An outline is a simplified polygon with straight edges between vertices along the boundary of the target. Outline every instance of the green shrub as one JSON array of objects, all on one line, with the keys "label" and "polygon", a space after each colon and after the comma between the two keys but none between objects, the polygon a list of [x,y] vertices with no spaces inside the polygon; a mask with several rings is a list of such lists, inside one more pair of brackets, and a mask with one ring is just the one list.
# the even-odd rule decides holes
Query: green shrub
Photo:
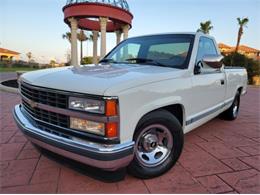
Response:
[{"label": "green shrub", "polygon": [[35,62],[33,62],[29,63],[24,61],[0,61],[0,67],[7,68],[29,68],[27,67],[32,68],[39,68],[39,64]]},{"label": "green shrub", "polygon": [[81,62],[81,64],[92,64],[93,62],[93,57],[84,57]]},{"label": "green shrub", "polygon": [[235,66],[242,67],[246,68],[248,75],[248,80],[249,84],[252,84],[253,82],[253,77],[256,76],[260,76],[260,61],[257,61],[253,59],[247,57],[247,56],[237,53],[231,53],[230,55],[224,56],[224,64],[227,66]]}]

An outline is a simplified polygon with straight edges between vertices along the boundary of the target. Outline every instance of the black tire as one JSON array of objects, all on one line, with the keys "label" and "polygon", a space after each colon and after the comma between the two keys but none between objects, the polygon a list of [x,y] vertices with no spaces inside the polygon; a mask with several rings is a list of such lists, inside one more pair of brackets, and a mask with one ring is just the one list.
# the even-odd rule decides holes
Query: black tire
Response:
[{"label": "black tire", "polygon": [[[140,157],[136,156],[138,155],[138,143],[135,144],[135,154],[133,160],[128,167],[129,173],[139,178],[146,179],[155,177],[161,175],[170,169],[177,161],[182,151],[184,141],[183,130],[181,125],[177,119],[170,112],[163,110],[159,110],[148,114],[141,119],[137,126],[134,136],[134,141],[137,141],[137,138],[141,136],[140,134],[146,135],[141,133],[147,128],[154,125],[158,125],[162,127],[167,128],[168,133],[166,137],[165,132],[163,132],[165,137],[163,138],[162,142],[165,141],[167,146],[171,140],[171,144],[172,148],[168,150],[168,154],[163,160],[163,161],[151,167],[146,166],[141,162]],[[167,137],[171,134],[171,138]],[[143,141],[146,138],[142,138]],[[158,146],[160,145],[158,141]],[[157,153],[156,154],[154,157],[156,157]]]},{"label": "black tire", "polygon": [[221,118],[223,118],[223,119],[231,121],[236,119],[238,115],[240,106],[240,93],[238,90],[235,96],[234,100],[230,108],[225,111],[221,114]]}]

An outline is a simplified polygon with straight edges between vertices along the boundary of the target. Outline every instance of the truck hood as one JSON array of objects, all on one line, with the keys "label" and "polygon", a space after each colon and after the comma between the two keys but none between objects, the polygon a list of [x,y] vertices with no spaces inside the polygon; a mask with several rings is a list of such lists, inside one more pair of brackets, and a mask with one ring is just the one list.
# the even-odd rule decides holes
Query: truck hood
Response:
[{"label": "truck hood", "polygon": [[30,84],[42,87],[74,92],[84,93],[88,94],[112,96],[118,94],[108,94],[112,92],[115,93],[121,92],[120,91],[135,87],[149,83],[167,79],[172,78],[180,74],[176,72],[182,72],[181,70],[172,68],[152,66],[147,65],[129,64],[109,64],[107,65],[95,65],[81,66],[78,68],[72,67],[68,67],[48,69],[30,72],[26,73],[21,76],[21,80]]}]

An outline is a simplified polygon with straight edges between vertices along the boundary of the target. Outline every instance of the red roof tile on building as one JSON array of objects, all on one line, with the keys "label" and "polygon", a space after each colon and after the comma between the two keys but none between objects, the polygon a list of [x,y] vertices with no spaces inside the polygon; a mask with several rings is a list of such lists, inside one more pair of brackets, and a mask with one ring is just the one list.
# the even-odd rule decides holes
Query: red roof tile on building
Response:
[{"label": "red roof tile on building", "polygon": [[0,53],[3,53],[17,55],[21,53],[14,51],[3,48],[0,48]]},{"label": "red roof tile on building", "polygon": [[[260,52],[260,50],[253,48],[243,45],[240,45],[238,49],[238,50],[251,53],[256,53]],[[234,48],[235,50],[235,47]]]},{"label": "red roof tile on building", "polygon": [[231,49],[232,47],[227,45],[223,43],[220,43],[219,42],[218,47],[222,49],[222,48]]},{"label": "red roof tile on building", "polygon": [[[260,51],[260,50],[246,46],[247,45],[240,45],[238,49],[240,51],[241,51],[249,53],[259,53]],[[236,48],[237,47],[232,47],[222,43],[219,43],[218,46],[220,49],[224,49],[229,50],[224,52],[234,52]]]}]

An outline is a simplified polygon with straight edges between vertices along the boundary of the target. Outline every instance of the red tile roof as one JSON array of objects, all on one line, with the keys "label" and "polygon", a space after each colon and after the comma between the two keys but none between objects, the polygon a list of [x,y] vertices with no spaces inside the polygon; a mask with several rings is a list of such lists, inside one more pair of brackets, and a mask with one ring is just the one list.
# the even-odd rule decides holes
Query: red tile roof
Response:
[{"label": "red tile roof", "polygon": [[[252,53],[256,53],[260,52],[260,50],[253,48],[243,45],[240,45],[238,50],[240,50],[246,52]],[[235,47],[234,48],[235,50]]]},{"label": "red tile roof", "polygon": [[0,53],[3,53],[17,55],[21,53],[14,51],[3,48],[0,48]]},{"label": "red tile roof", "polygon": [[[244,52],[253,53],[259,53],[260,51],[260,50],[246,46],[247,45],[240,45],[238,49],[239,50]],[[236,47],[232,47],[222,43],[219,43],[218,46],[220,49],[225,49],[229,50],[225,52],[234,52]]]},{"label": "red tile roof", "polygon": [[230,49],[233,47],[227,45],[223,43],[219,43],[218,46],[221,50],[223,48]]}]

